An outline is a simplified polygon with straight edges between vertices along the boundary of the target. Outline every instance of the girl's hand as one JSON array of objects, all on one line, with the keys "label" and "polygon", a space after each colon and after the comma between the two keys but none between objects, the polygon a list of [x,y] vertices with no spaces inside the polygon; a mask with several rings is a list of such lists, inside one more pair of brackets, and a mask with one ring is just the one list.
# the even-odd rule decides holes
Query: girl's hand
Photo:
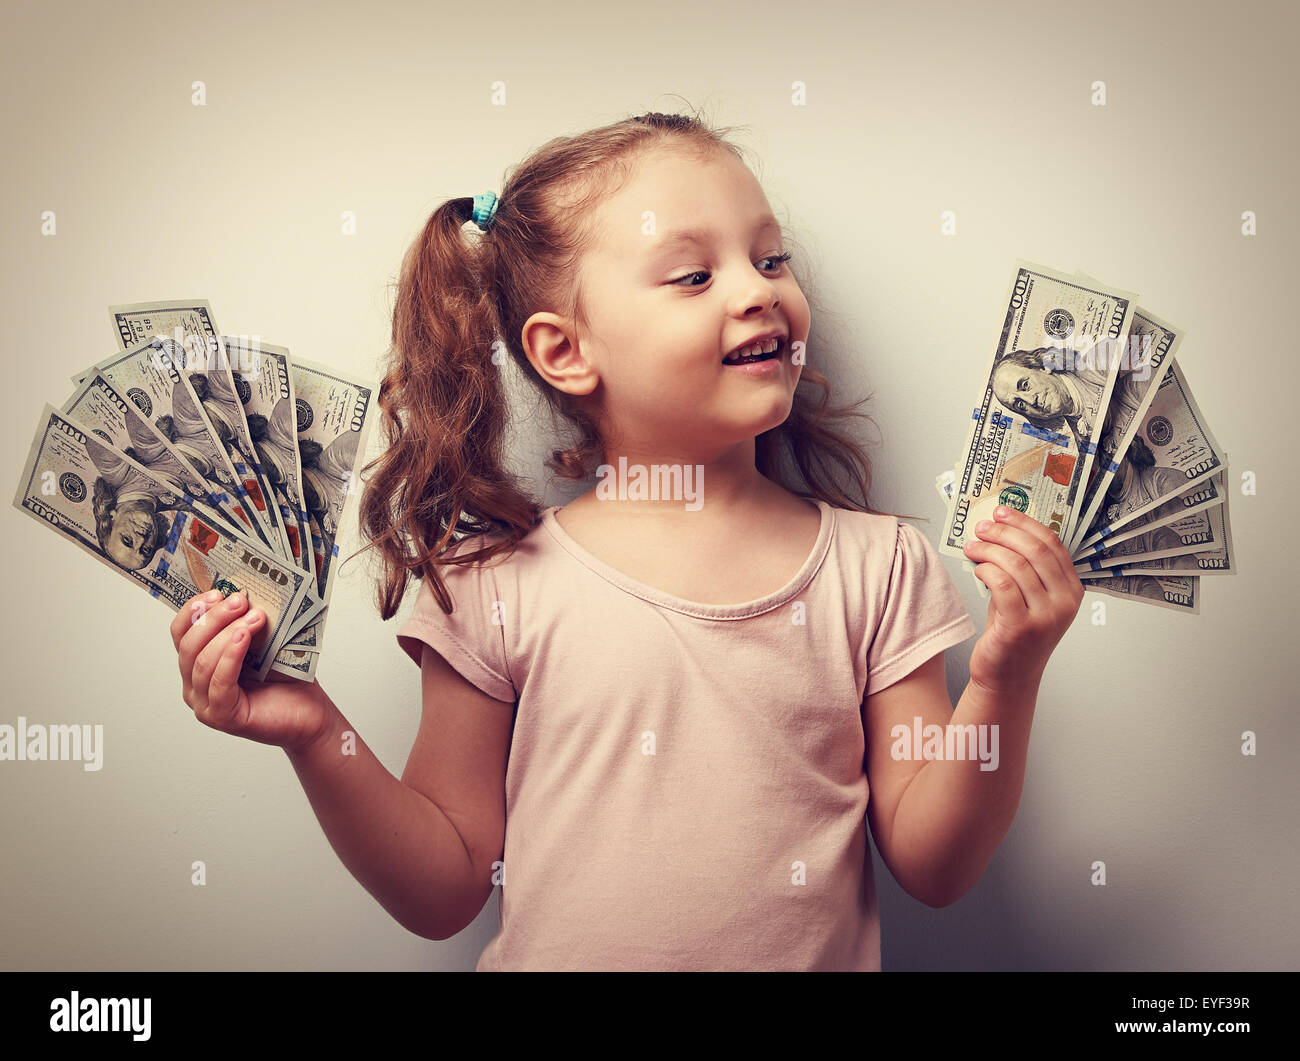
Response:
[{"label": "girl's hand", "polygon": [[1055,647],[1075,617],[1085,592],[1062,541],[1038,520],[1005,506],[997,507],[993,524],[983,521],[975,527],[976,538],[969,539],[963,552],[976,563],[975,573],[991,592],[986,630],[975,645],[970,662],[971,681],[994,693],[1036,686]]},{"label": "girl's hand", "polygon": [[245,593],[236,593],[222,601],[218,591],[190,598],[169,624],[183,682],[183,698],[198,720],[213,729],[291,750],[304,747],[326,730],[331,705],[317,682],[307,683],[271,672],[265,682],[250,681],[246,686],[238,684],[242,663],[257,628],[266,620],[260,608],[244,616],[248,601]]}]

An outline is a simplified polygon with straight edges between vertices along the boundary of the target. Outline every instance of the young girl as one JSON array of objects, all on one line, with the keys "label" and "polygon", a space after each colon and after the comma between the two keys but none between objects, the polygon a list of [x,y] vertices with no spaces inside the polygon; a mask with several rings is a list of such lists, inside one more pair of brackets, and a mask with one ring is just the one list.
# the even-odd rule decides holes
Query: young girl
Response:
[{"label": "young girl", "polygon": [[[916,529],[866,505],[871,466],[859,447],[831,426],[824,377],[804,365],[811,316],[763,191],[732,145],[696,119],[650,114],[545,145],[513,173],[500,198],[451,199],[436,210],[406,257],[393,324],[393,361],[378,396],[390,445],[365,486],[360,522],[385,564],[379,600],[383,619],[395,615],[412,571],[421,581],[414,612],[396,636],[422,672],[423,720],[400,782],[376,759],[316,682],[237,683],[251,624],[241,594],[201,615],[181,610],[172,626],[187,702],[208,726],[285,748],[333,848],[361,884],[408,930],[441,941],[469,925],[498,885],[502,926],[479,959],[478,970],[879,970],[879,927],[866,824],[886,865],[909,894],[935,908],[954,902],[977,882],[1017,811],[1039,678],[1084,593],[1061,542],[1037,521],[1011,510],[966,550],[992,593],[986,629],[970,656],[970,681],[954,711],[946,690],[943,651],[976,633],[936,552]],[[564,507],[540,508],[505,469],[505,354],[576,429],[579,441],[547,462],[565,477],[599,476],[598,486]],[[951,722],[980,735],[965,757],[937,758],[912,735]],[[856,482],[860,505],[832,483],[832,463]],[[786,486],[782,457],[799,468],[803,487]],[[800,380],[823,389],[820,404],[795,391]],[[732,365],[739,348],[772,357]],[[479,235],[462,233],[473,206]]]}]

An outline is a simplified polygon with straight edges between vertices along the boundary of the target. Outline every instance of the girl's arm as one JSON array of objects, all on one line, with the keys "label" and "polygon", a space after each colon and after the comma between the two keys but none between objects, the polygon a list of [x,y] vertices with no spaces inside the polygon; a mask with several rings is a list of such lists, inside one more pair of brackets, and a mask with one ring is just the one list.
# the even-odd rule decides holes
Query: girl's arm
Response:
[{"label": "girl's arm", "polygon": [[422,661],[423,719],[402,780],[398,780],[380,763],[319,685],[273,675],[265,682],[240,684],[241,668],[247,649],[266,619],[258,608],[246,615],[246,593],[235,593],[222,602],[219,589],[189,600],[171,620],[170,633],[177,652],[185,702],[204,726],[285,749],[332,847],[352,874],[406,929],[430,939],[446,939],[475,918],[493,888],[492,865],[503,849],[505,775],[513,721],[512,707],[479,691],[427,646]]},{"label": "girl's arm", "polygon": [[424,708],[420,730],[401,781],[387,770],[330,701],[328,724],[310,744],[285,749],[332,848],[359,883],[403,926],[422,937],[437,940],[450,938],[475,919],[493,889],[492,863],[501,857],[504,833],[504,784],[513,716],[511,707],[475,689],[428,647],[422,664]]},{"label": "girl's arm", "polygon": [[[1077,613],[1084,590],[1061,540],[1035,519],[1014,510],[998,508],[994,525],[979,526],[965,550],[991,593],[988,623],[971,656],[970,680],[954,711],[947,693],[941,653],[903,679],[865,699],[864,714],[868,742],[869,818],[877,849],[902,888],[930,906],[946,906],[962,896],[979,880],[1014,818],[1022,792],[1030,730],[1039,685],[1048,658]],[[918,742],[924,754],[926,734],[940,734],[946,752],[950,725],[965,757],[923,759],[916,756]]]},{"label": "girl's arm", "polygon": [[[933,907],[947,906],[965,894],[980,879],[1014,819],[1022,791],[1030,727],[1036,700],[1037,685],[1016,695],[993,696],[970,682],[954,710],[947,692],[943,653],[939,653],[901,680],[867,698],[865,716],[868,746],[869,820],[877,849],[896,880],[911,896]],[[948,726],[963,727],[955,733],[975,735],[956,744],[967,758],[923,760],[927,736],[946,739]]]}]

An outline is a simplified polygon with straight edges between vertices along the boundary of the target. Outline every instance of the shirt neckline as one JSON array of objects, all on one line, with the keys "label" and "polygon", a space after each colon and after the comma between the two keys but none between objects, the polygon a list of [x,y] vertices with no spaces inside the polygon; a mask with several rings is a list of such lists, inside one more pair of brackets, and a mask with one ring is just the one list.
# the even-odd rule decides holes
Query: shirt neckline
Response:
[{"label": "shirt neckline", "polygon": [[686,600],[632,578],[603,561],[587,550],[568,534],[555,516],[560,506],[551,506],[543,510],[541,525],[562,548],[583,565],[619,589],[656,605],[691,616],[709,619],[731,620],[751,617],[781,606],[803,591],[823,563],[830,546],[836,521],[834,508],[819,498],[813,499],[822,514],[818,536],[807,559],[787,584],[770,594],[755,600],[734,604],[711,604]]}]

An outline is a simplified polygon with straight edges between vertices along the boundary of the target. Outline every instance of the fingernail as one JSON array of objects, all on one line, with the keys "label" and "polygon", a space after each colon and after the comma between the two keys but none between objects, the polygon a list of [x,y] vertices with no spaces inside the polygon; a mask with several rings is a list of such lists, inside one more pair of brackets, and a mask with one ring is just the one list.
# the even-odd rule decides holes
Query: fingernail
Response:
[{"label": "fingernail", "polygon": [[246,595],[241,591],[232,594],[228,599],[229,606],[236,611],[243,606],[247,600]]},{"label": "fingernail", "polygon": [[221,590],[211,590],[202,598],[205,603],[214,603],[222,598]]},{"label": "fingernail", "polygon": [[262,618],[262,614],[260,610],[255,610],[246,617],[245,623],[250,627],[254,627],[258,625]]},{"label": "fingernail", "polygon": [[975,529],[978,533],[982,533],[988,530],[992,525],[991,521],[986,520],[978,522]]},{"label": "fingernail", "polygon": [[998,518],[1005,518],[1010,514],[1008,508],[1000,506],[995,511],[995,516]]}]

